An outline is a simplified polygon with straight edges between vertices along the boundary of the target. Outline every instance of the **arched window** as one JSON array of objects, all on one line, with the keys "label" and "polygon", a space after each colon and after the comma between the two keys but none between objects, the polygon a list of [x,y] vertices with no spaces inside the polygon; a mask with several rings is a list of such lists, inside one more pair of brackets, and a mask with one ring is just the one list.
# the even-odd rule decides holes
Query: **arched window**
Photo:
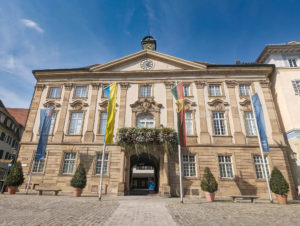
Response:
[{"label": "arched window", "polygon": [[155,124],[155,121],[153,116],[151,115],[139,115],[137,118],[137,128],[154,128]]}]

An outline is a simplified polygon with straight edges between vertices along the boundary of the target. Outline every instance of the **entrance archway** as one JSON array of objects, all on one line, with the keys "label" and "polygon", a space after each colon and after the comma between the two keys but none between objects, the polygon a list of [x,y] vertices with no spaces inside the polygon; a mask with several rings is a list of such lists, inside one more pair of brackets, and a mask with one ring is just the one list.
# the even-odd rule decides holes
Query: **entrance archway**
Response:
[{"label": "entrance archway", "polygon": [[[136,195],[146,195],[150,193],[157,193],[159,190],[159,161],[157,158],[150,154],[146,153],[142,153],[138,155],[134,155],[130,157],[130,178],[129,183],[130,190],[129,194]],[[154,189],[153,191],[149,191],[149,183],[152,183],[150,182],[154,183]]]}]

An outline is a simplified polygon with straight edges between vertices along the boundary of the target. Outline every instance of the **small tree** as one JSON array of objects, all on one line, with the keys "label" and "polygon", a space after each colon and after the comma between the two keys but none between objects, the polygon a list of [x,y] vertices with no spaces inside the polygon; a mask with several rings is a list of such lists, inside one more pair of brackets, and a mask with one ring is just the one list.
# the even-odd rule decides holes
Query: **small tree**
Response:
[{"label": "small tree", "polygon": [[205,167],[204,172],[203,178],[201,182],[201,186],[202,190],[211,193],[213,193],[218,190],[218,184],[213,175],[208,167]]},{"label": "small tree", "polygon": [[270,181],[270,189],[271,189],[273,193],[281,195],[285,195],[287,194],[289,190],[289,186],[283,175],[279,169],[275,167],[274,168],[272,171]]},{"label": "small tree", "polygon": [[5,185],[8,186],[20,186],[24,181],[23,171],[22,169],[21,162],[19,161],[15,163],[12,169],[7,177],[5,181]]},{"label": "small tree", "polygon": [[86,173],[85,169],[82,164],[79,164],[74,175],[73,176],[72,180],[71,181],[71,186],[75,188],[77,188],[84,189],[86,185],[87,180],[86,177]]}]

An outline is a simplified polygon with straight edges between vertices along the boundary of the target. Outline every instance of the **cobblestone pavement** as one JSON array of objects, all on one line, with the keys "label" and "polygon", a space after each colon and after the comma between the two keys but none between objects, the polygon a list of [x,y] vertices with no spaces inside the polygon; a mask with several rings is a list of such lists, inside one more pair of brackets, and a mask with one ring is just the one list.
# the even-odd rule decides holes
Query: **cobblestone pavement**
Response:
[{"label": "cobblestone pavement", "polygon": [[276,225],[281,226],[296,225],[300,225],[300,203],[295,202],[294,204],[283,205],[275,204],[271,204],[266,201],[258,201],[255,203],[250,203],[250,201],[244,201],[233,203],[230,201],[217,201],[210,204],[203,199],[199,200],[185,200],[184,205],[177,202],[168,203],[167,207],[171,215],[178,225],[183,225],[187,226],[192,225],[207,225],[205,226],[214,225],[214,226],[221,225],[263,225]]},{"label": "cobblestone pavement", "polygon": [[18,194],[13,196],[5,195],[0,195],[0,225],[108,225],[129,225],[133,226],[138,225],[191,225],[285,225],[300,225],[300,202],[284,206],[277,204],[271,204],[266,201],[259,201],[253,204],[248,201],[244,202],[233,203],[229,201],[217,201],[213,203],[208,203],[203,199],[185,199],[183,204],[179,203],[179,198],[173,198],[169,199],[156,196],[127,196],[123,197],[113,196],[104,196],[103,201],[98,201],[97,197],[84,197],[76,198],[68,195],[54,196],[43,195],[43,196]]}]

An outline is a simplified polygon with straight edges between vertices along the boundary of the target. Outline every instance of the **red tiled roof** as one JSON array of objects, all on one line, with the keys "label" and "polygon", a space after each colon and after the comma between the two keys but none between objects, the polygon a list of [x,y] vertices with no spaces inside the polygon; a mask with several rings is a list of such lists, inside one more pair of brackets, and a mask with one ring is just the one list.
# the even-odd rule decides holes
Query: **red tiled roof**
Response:
[{"label": "red tiled roof", "polygon": [[30,109],[18,108],[6,108],[6,109],[9,113],[10,114],[14,117],[16,121],[24,127],[25,127],[26,122],[29,110]]}]

